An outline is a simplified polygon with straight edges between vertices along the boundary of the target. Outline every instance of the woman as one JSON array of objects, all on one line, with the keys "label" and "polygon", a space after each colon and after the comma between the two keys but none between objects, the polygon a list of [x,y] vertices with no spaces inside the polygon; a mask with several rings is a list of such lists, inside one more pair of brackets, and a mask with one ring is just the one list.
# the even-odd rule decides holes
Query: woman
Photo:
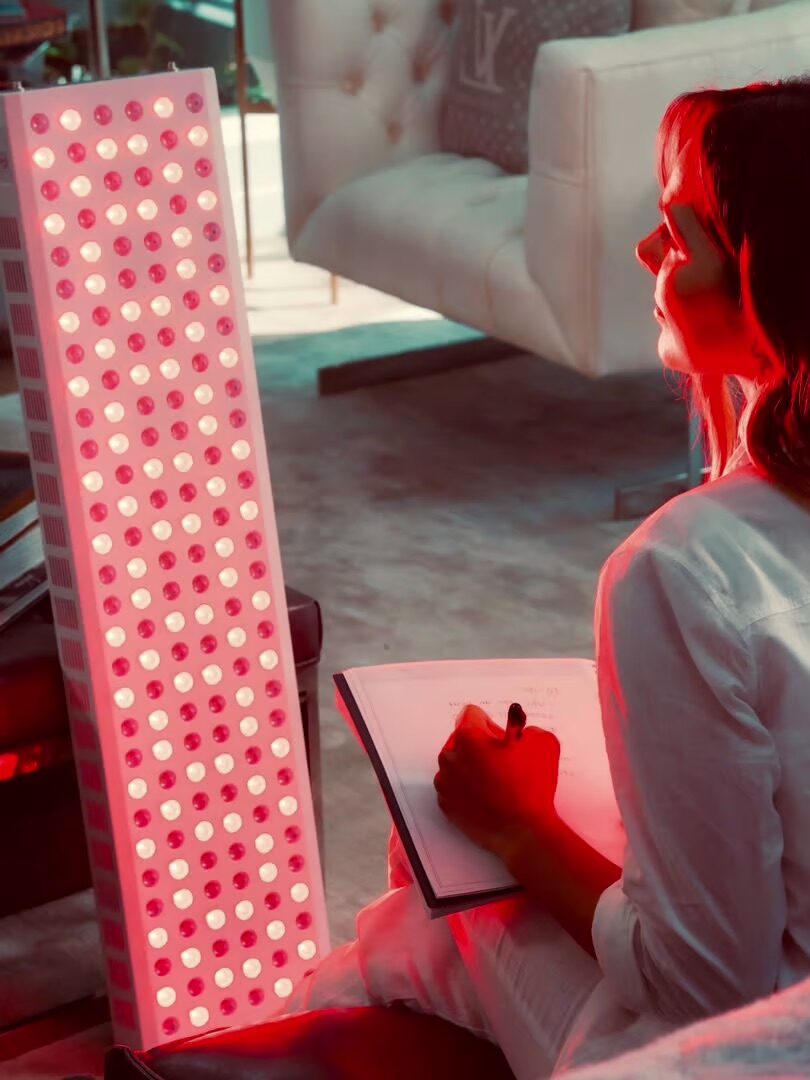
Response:
[{"label": "woman", "polygon": [[655,277],[655,316],[660,325],[659,354],[666,368],[680,373],[702,418],[711,470],[708,483],[673,500],[646,520],[603,566],[595,617],[599,692],[612,775],[628,838],[623,869],[614,866],[565,828],[553,814],[559,748],[552,734],[529,728],[522,739],[504,742],[502,729],[476,707],[467,707],[441,754],[435,784],[441,809],[472,839],[501,857],[526,890],[521,897],[430,922],[395,836],[389,851],[389,892],[358,915],[358,940],[331,954],[299,988],[288,1010],[400,1001],[447,1018],[497,1042],[520,1079],[552,1075],[581,1062],[606,1058],[697,1019],[745,1004],[810,975],[810,483],[810,80],[799,79],[732,90],[689,93],[672,102],[660,126],[658,151],[663,222],[637,246],[638,259]]}]

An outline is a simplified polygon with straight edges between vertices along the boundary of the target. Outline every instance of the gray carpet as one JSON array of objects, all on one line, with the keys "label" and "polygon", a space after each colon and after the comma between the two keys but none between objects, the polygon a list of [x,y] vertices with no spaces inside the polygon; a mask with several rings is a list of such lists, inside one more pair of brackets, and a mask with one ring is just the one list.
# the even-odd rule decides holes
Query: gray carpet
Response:
[{"label": "gray carpet", "polygon": [[343,667],[384,662],[484,656],[593,656],[592,616],[595,584],[604,559],[639,523],[611,521],[614,486],[661,477],[686,469],[686,411],[660,372],[593,382],[531,356],[319,399],[315,391],[316,370],[324,358],[298,338],[294,364],[283,340],[258,347],[257,356],[274,493],[286,581],[318,598],[324,612],[325,640],[321,669],[323,765],[326,830],[325,864],[332,939],[336,946],[354,935],[354,913],[385,887],[385,851],[390,818],[370,766],[334,708],[331,674]]}]

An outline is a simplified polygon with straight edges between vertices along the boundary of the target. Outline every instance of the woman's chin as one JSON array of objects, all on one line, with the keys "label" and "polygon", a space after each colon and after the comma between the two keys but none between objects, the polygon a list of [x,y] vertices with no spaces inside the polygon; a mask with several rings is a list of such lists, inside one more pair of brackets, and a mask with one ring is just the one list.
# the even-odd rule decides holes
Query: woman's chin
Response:
[{"label": "woman's chin", "polygon": [[669,335],[663,327],[658,343],[658,355],[663,365],[671,370],[688,374],[692,373],[693,369],[689,362],[677,348]]}]

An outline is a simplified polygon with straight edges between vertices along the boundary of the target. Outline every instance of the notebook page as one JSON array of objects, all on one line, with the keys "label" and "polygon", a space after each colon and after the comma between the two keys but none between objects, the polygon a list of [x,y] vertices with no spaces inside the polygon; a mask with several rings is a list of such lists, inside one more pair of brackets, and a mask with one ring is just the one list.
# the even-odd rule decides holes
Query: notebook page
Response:
[{"label": "notebook page", "polygon": [[510,702],[520,701],[527,715],[527,722],[553,731],[561,741],[560,776],[556,804],[560,816],[592,845],[617,864],[621,864],[625,838],[612,787],[602,731],[595,667],[591,660],[567,659],[448,661],[357,668],[344,672],[379,754],[425,870],[438,897],[454,896],[507,886],[515,882],[498,858],[474,844],[446,819],[438,807],[433,783],[438,755],[465,703],[477,703],[503,726]]}]

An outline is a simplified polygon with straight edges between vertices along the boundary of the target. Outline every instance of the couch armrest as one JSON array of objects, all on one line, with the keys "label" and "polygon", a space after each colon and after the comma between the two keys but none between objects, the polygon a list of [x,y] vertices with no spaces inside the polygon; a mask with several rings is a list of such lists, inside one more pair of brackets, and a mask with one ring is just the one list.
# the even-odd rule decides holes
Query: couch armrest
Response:
[{"label": "couch armrest", "polygon": [[278,91],[287,234],[291,250],[306,220],[329,194],[351,181],[407,159],[438,151],[439,113],[449,68],[449,47],[458,15],[455,0],[409,0],[390,16],[359,0],[265,0],[269,5]]},{"label": "couch armrest", "polygon": [[534,71],[530,111],[530,169],[526,224],[526,254],[529,273],[545,293],[579,369],[596,376],[613,369],[649,368],[649,354],[627,357],[627,342],[639,342],[639,349],[655,349],[651,281],[634,259],[634,245],[657,221],[658,187],[655,170],[655,144],[658,125],[668,104],[682,91],[711,85],[726,87],[802,73],[810,68],[810,4],[801,0],[768,10],[691,25],[658,28],[613,37],[552,41],[540,47]]}]

